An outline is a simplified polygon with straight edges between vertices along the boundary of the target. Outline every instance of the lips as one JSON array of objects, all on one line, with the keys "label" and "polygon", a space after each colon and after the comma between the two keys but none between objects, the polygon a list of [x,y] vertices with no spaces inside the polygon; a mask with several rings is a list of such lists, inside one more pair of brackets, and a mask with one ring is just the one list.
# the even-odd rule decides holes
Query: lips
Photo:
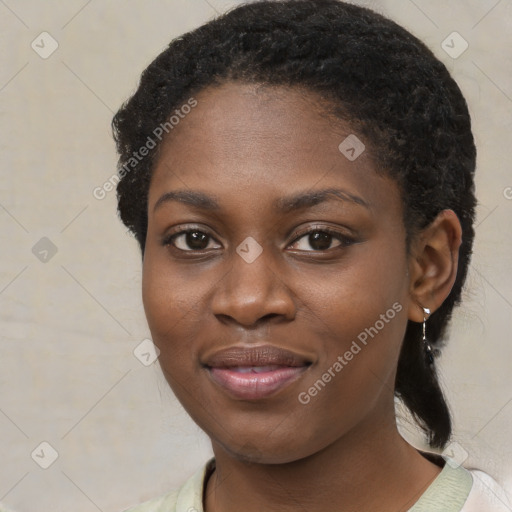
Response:
[{"label": "lips", "polygon": [[268,397],[286,387],[299,378],[311,364],[311,360],[294,352],[270,345],[252,347],[233,347],[216,352],[203,363],[212,381],[234,398],[249,400],[255,400]]},{"label": "lips", "polygon": [[211,367],[222,367],[224,368],[269,366],[273,365],[280,366],[296,367],[303,366],[312,362],[304,357],[288,350],[270,345],[261,345],[250,347],[232,347],[216,352],[206,360],[205,365]]}]

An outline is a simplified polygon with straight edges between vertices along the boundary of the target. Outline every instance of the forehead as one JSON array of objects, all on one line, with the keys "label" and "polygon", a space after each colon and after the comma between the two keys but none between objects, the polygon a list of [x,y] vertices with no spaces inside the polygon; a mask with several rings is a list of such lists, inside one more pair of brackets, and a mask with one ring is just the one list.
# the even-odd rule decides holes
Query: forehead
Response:
[{"label": "forehead", "polygon": [[[213,158],[222,156],[223,159],[239,158],[240,163],[247,163],[256,157],[272,159],[274,165],[278,164],[280,157],[283,161],[303,158],[305,153],[309,153],[312,160],[319,157],[314,150],[328,137],[335,143],[350,133],[349,127],[341,121],[328,114],[328,104],[315,93],[297,87],[275,86],[238,82],[228,82],[219,86],[208,87],[195,96],[198,105],[174,127],[163,142],[163,152],[167,158],[178,158],[182,153],[179,149],[187,147],[194,150],[188,157],[209,154]],[[333,148],[337,151],[338,143]]]},{"label": "forehead", "polygon": [[356,159],[350,159],[339,147],[347,138],[353,146],[354,137],[348,124],[327,114],[328,105],[317,94],[296,88],[231,82],[219,86],[206,88],[194,97],[198,105],[179,121],[164,141],[151,181],[149,204],[150,208],[158,199],[158,195],[173,189],[208,189],[218,197],[234,198],[235,193],[246,206],[247,199],[264,198],[274,203],[277,196],[287,196],[294,190],[340,186],[375,203],[389,201],[390,180],[376,174],[369,151],[356,146],[357,152],[362,151]]}]

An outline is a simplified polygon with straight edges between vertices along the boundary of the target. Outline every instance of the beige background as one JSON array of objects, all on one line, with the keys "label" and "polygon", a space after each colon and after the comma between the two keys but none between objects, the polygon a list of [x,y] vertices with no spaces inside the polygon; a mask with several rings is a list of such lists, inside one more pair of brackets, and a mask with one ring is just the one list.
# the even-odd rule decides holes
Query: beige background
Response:
[{"label": "beige background", "polygon": [[[98,511],[114,512],[178,486],[211,455],[208,440],[186,415],[168,389],[157,364],[145,367],[132,352],[148,334],[140,296],[140,260],[138,248],[116,217],[114,191],[99,201],[91,193],[115,172],[116,156],[109,126],[114,110],[134,91],[141,71],[174,37],[201,24],[234,3],[220,0],[88,1],[1,0],[0,5],[0,109],[1,129],[0,232],[1,242],[0,295],[1,339],[0,378],[0,500],[20,512]],[[487,470],[512,493],[512,429],[511,342],[512,292],[511,261],[512,175],[510,167],[512,96],[512,1],[387,0],[366,3],[394,19],[425,41],[451,70],[469,101],[478,149],[478,226],[474,258],[462,307],[455,314],[450,343],[439,366],[455,420],[455,439],[470,456],[465,464]],[[470,44],[462,55],[454,60],[440,47],[443,40],[455,30]],[[42,469],[30,455],[45,440],[59,455],[49,469]],[[46,30],[60,46],[45,60],[30,46]],[[58,251],[44,263],[31,250],[43,236],[51,240]],[[44,445],[33,453],[39,463],[49,462],[50,449]],[[418,442],[410,427],[404,426],[404,435]],[[39,52],[51,47],[49,38]]]}]

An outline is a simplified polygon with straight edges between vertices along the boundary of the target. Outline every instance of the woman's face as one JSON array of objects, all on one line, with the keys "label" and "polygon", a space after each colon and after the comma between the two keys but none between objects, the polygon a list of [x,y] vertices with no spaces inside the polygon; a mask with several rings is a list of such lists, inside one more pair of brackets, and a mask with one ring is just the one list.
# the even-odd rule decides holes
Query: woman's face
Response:
[{"label": "woman's face", "polygon": [[316,453],[350,433],[368,432],[393,419],[393,387],[399,351],[406,327],[410,296],[401,200],[396,182],[376,174],[367,153],[350,138],[339,147],[351,133],[342,123],[334,124],[317,106],[315,96],[284,87],[258,87],[250,84],[228,83],[220,87],[206,89],[196,95],[197,105],[175,125],[159,156],[149,189],[148,228],[143,267],[143,301],[153,340],[161,352],[159,361],[168,382],[186,410],[217,446],[240,458],[273,463],[289,462]]}]

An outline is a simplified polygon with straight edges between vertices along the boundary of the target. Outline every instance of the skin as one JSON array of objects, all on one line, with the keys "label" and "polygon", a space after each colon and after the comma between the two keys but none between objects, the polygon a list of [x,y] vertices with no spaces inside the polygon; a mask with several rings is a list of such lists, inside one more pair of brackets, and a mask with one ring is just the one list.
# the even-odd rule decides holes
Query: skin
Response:
[{"label": "skin", "polygon": [[[414,239],[409,255],[406,250],[401,197],[396,182],[375,172],[368,150],[351,162],[337,149],[351,129],[339,120],[336,124],[323,113],[321,100],[312,93],[284,87],[266,87],[230,82],[195,95],[198,105],[176,126],[162,147],[151,181],[148,202],[148,229],[143,268],[143,303],[153,339],[161,352],[159,360],[166,379],[190,416],[210,436],[217,466],[207,485],[204,502],[206,512],[326,510],[396,512],[410,508],[441,470],[400,437],[395,424],[393,390],[399,351],[408,320],[423,321],[422,305],[435,311],[449,294],[455,278],[461,231],[457,216],[448,209]],[[201,362],[215,351],[236,345],[244,347],[266,343],[291,350],[313,361],[300,378],[271,397],[256,401],[234,399],[212,382]],[[371,326],[397,302],[403,307],[308,404],[299,403],[298,394],[308,390],[366,328]],[[272,202],[287,195],[335,187],[362,199],[368,206],[332,198],[316,205],[288,213],[273,212]],[[179,201],[158,201],[165,193],[178,190],[200,191],[217,199],[220,209],[211,212]],[[249,236],[257,240],[263,251],[251,264],[240,257],[235,248]],[[166,245],[162,239],[191,227],[208,235],[202,245],[189,245],[184,234]],[[327,236],[325,247],[309,241],[306,233],[328,227],[353,241]]]}]

